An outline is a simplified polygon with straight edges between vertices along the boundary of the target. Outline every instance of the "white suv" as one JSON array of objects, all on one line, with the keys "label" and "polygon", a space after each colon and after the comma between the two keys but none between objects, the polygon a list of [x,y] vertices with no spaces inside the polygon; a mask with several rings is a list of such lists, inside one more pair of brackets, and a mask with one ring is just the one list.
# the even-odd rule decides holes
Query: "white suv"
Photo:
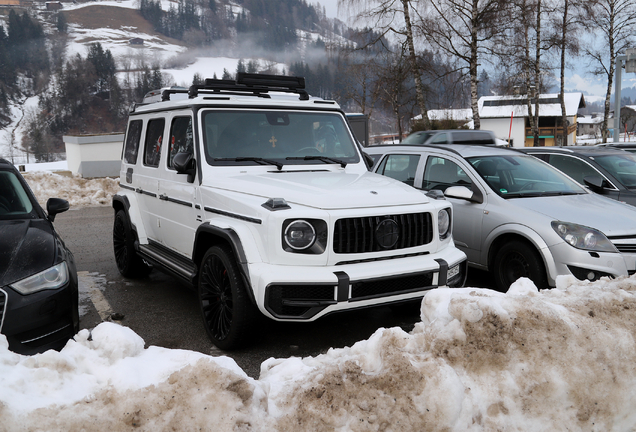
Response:
[{"label": "white suv", "polygon": [[170,88],[163,91],[161,101],[137,105],[131,110],[122,158],[120,192],[112,199],[115,212],[113,235],[115,257],[120,272],[127,277],[144,276],[154,267],[176,276],[197,289],[206,330],[214,344],[224,350],[242,345],[253,331],[252,325],[259,312],[278,321],[312,321],[331,312],[421,299],[426,290],[439,286],[463,286],[466,274],[466,256],[452,243],[452,206],[440,195],[427,195],[390,178],[371,173],[341,109],[335,102],[309,97],[304,88],[304,78],[240,73],[236,81],[210,80],[189,89]]}]

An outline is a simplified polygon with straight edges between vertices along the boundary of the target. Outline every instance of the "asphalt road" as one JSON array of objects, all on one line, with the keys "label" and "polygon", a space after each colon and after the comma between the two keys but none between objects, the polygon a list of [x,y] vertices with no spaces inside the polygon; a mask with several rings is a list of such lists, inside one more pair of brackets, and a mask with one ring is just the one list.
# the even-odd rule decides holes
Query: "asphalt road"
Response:
[{"label": "asphalt road", "polygon": [[[203,325],[195,292],[175,278],[154,270],[147,278],[132,280],[123,278],[117,270],[112,249],[112,236],[113,210],[107,206],[72,209],[57,216],[54,225],[75,256],[80,280],[80,324],[82,329],[91,329],[104,320],[113,320],[130,328],[143,338],[147,346],[153,345],[174,349],[186,349],[213,355],[228,355],[251,377],[259,378],[261,363],[271,357],[278,358],[314,356],[324,353],[330,348],[350,346],[360,340],[367,339],[378,329],[398,326],[409,332],[420,318],[416,314],[398,315],[388,307],[379,307],[327,316],[310,323],[282,323],[263,318],[256,331],[253,344],[249,348],[228,352],[219,350],[209,341]],[[470,271],[467,286],[490,287],[492,283],[487,273]]]}]

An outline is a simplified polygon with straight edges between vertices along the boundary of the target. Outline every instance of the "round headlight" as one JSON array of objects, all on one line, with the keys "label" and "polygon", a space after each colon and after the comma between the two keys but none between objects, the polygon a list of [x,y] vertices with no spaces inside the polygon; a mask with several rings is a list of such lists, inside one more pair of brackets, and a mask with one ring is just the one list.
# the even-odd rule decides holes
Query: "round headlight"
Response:
[{"label": "round headlight", "polygon": [[442,239],[446,238],[449,234],[451,223],[450,213],[449,209],[442,209],[438,214],[438,229],[440,238]]},{"label": "round headlight", "polygon": [[288,246],[295,250],[303,250],[309,248],[314,244],[316,237],[315,229],[309,222],[302,220],[296,220],[289,224],[285,231],[284,239]]}]

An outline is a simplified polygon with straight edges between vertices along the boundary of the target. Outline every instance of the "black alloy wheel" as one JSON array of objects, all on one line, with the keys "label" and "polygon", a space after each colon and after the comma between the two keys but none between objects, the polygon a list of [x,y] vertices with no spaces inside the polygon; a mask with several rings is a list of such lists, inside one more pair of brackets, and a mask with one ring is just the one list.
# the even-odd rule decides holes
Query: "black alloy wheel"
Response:
[{"label": "black alloy wheel", "polygon": [[224,246],[214,246],[207,251],[201,263],[198,285],[198,293],[205,327],[209,337],[218,348],[225,350],[235,349],[245,344],[249,339],[253,330],[252,324],[258,312],[250,300],[231,249]]},{"label": "black alloy wheel", "polygon": [[148,275],[152,269],[152,266],[148,265],[145,261],[138,256],[134,248],[134,243],[135,237],[126,214],[124,210],[120,210],[116,212],[113,228],[113,246],[116,262],[118,269],[123,276],[129,278],[133,278],[142,277]]},{"label": "black alloy wheel", "polygon": [[548,287],[546,273],[542,259],[534,248],[530,245],[522,241],[514,240],[507,243],[499,249],[495,258],[493,272],[497,290],[505,293],[513,282],[522,277],[530,278],[538,289],[544,289]]}]

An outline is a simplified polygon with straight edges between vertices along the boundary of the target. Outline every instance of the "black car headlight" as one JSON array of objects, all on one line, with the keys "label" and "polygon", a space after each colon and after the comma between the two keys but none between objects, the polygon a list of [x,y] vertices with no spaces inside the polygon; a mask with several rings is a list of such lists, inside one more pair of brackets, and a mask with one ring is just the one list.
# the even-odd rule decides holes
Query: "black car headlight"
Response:
[{"label": "black car headlight", "polygon": [[14,283],[9,286],[24,295],[26,295],[45,290],[57,289],[68,283],[69,279],[69,275],[66,262],[63,262],[39,273]]},{"label": "black car headlight", "polygon": [[438,230],[440,239],[444,239],[448,238],[451,232],[451,212],[450,208],[446,208],[439,211],[438,216]]},{"label": "black car headlight", "polygon": [[289,252],[312,254],[319,254],[323,253],[326,247],[327,239],[327,225],[325,221],[316,219],[290,219],[283,222],[282,237],[282,243],[283,249]]},{"label": "black car headlight", "polygon": [[567,243],[576,248],[589,251],[604,252],[618,252],[615,247],[603,233],[596,229],[572,223],[557,221],[552,221],[551,226],[559,236]]}]

